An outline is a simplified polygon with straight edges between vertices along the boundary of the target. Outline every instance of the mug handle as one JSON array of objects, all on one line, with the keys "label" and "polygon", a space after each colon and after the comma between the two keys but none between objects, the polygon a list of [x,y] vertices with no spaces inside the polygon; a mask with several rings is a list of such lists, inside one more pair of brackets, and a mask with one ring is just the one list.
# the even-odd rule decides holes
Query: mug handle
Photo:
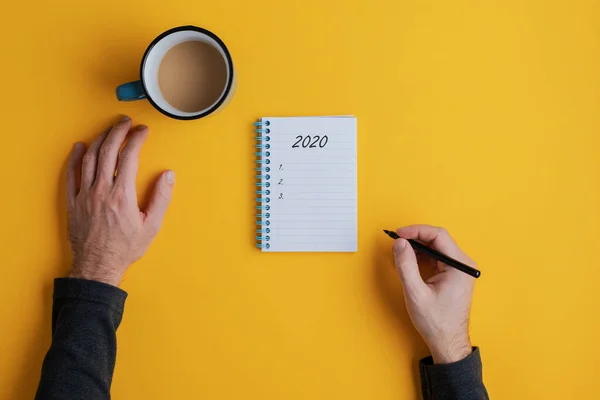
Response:
[{"label": "mug handle", "polygon": [[119,101],[133,101],[142,99],[147,98],[142,84],[140,80],[119,85],[116,89],[116,95]]}]

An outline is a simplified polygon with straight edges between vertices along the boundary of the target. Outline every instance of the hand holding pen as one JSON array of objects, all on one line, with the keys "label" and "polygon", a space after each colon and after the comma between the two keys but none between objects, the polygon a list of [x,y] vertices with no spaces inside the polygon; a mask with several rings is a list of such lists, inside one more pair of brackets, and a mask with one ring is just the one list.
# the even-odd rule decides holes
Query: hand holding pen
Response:
[{"label": "hand holding pen", "polygon": [[[476,278],[480,278],[480,271],[452,258],[445,255],[436,250],[429,247],[413,239],[407,239],[407,240],[414,250],[433,258],[447,266],[454,268]],[[394,240],[401,238],[396,232],[385,230],[383,231]]]},{"label": "hand holding pen", "polygon": [[[402,283],[407,309],[414,325],[429,347],[435,363],[448,363],[458,361],[469,355],[472,351],[468,330],[471,301],[475,280],[472,276],[458,269],[449,267],[442,262],[437,261],[435,275],[424,281],[421,276],[415,252],[409,241],[416,241],[440,254],[472,269],[476,270],[476,265],[458,246],[445,229],[426,225],[413,225],[396,230],[398,237],[395,241],[393,247],[396,268]],[[434,255],[435,260],[440,259]]]}]

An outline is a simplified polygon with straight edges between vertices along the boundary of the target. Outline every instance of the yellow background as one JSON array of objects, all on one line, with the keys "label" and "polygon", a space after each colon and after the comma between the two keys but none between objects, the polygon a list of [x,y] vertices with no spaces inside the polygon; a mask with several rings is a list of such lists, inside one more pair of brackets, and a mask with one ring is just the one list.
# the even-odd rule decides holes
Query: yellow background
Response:
[{"label": "yellow background", "polygon": [[[2,288],[0,300],[0,399],[28,399],[34,395],[43,356],[49,344],[52,278],[68,273],[70,256],[65,233],[64,166],[73,142],[90,140],[123,112],[152,128],[142,156],[139,184],[142,193],[158,172],[170,167],[177,172],[176,192],[162,230],[146,256],[131,269],[122,287],[129,292],[124,319],[118,333],[118,357],[112,391],[115,399],[415,399],[418,395],[417,361],[428,351],[410,324],[392,265],[391,242],[380,230],[420,222],[446,226],[484,272],[476,287],[471,323],[472,342],[482,348],[485,383],[494,399],[579,399],[597,396],[600,325],[598,285],[600,129],[600,6],[598,1],[570,0],[424,1],[360,0],[100,1],[73,1],[5,3],[0,19],[1,207]],[[321,115],[354,113],[358,118],[359,251],[354,254],[262,254],[254,248],[253,121],[263,115]],[[230,48],[239,76],[238,90],[231,104],[217,116],[191,122],[171,120],[154,110],[148,102],[118,103],[113,92],[117,84],[136,79],[142,54],[151,40],[166,29],[191,23],[214,31]]]}]

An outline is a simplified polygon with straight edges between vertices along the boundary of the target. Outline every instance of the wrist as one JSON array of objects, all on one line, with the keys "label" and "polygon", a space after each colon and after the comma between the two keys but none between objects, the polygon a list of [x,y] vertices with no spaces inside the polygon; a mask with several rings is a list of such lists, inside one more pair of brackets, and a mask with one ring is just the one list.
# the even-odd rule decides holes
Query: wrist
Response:
[{"label": "wrist", "polygon": [[68,277],[71,278],[88,280],[95,281],[108,284],[113,286],[118,287],[121,281],[122,276],[112,271],[108,271],[102,268],[98,267],[81,266],[76,264],[74,264],[70,273]]},{"label": "wrist", "polygon": [[467,334],[465,336],[454,338],[451,340],[447,340],[435,341],[428,345],[434,362],[434,364],[447,364],[459,361],[469,356],[472,352],[472,346]]}]

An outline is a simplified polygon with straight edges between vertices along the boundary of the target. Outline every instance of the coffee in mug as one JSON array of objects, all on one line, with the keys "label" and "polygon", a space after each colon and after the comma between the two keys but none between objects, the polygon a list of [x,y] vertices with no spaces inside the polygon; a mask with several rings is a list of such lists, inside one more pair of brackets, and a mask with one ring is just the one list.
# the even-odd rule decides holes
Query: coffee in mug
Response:
[{"label": "coffee in mug", "polygon": [[193,113],[207,108],[216,102],[221,95],[227,79],[227,68],[225,60],[219,51],[207,43],[200,41],[189,41],[175,45],[164,56],[158,70],[158,83],[163,96],[168,103],[181,111]]},{"label": "coffee in mug", "polygon": [[156,38],[149,46],[142,60],[140,80],[122,85],[117,88],[117,96],[119,100],[126,101],[148,98],[151,104],[161,112],[172,118],[188,120],[204,117],[224,107],[232,97],[235,89],[236,76],[230,54],[226,46],[216,35],[202,28],[190,26],[184,26],[169,30]]}]

